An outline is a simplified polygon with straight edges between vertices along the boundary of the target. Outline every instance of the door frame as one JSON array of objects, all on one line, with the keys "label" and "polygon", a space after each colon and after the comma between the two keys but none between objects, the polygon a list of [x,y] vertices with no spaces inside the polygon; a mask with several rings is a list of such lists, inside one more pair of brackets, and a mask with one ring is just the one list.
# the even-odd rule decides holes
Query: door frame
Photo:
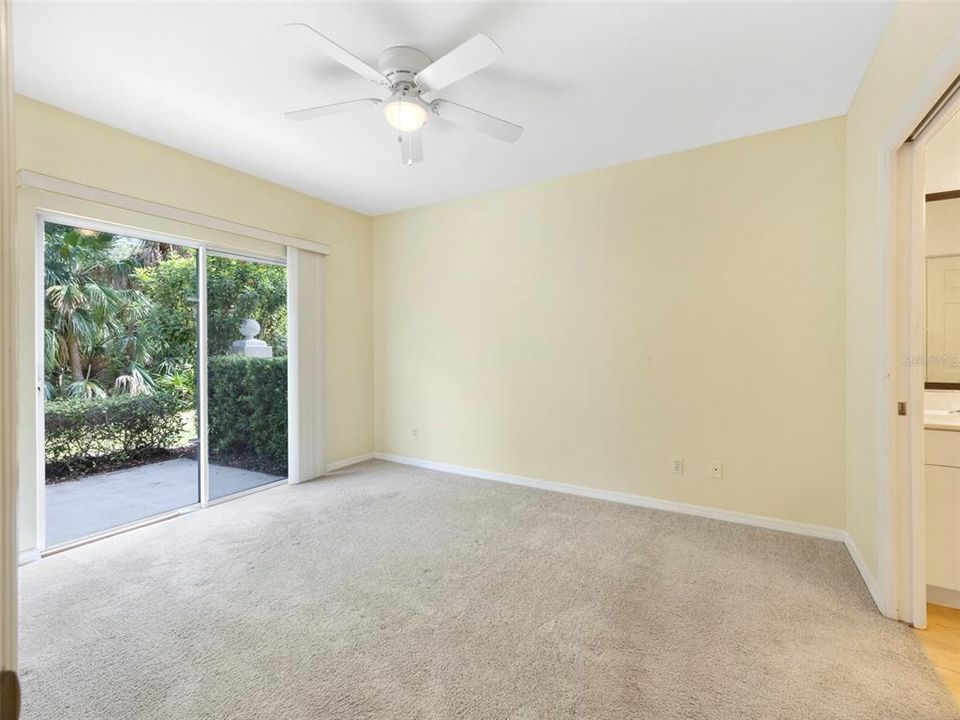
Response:
[{"label": "door frame", "polygon": [[[889,128],[880,146],[880,236],[884,241],[883,264],[884,279],[882,356],[880,392],[881,422],[878,537],[879,557],[879,597],[874,599],[885,616],[912,624],[918,628],[926,628],[926,573],[923,399],[924,315],[924,152],[929,139],[960,109],[960,94],[950,99],[915,140],[909,138],[960,74],[960,58],[956,49],[960,41],[959,30]],[[906,415],[899,415],[897,403],[906,402]]]},{"label": "door frame", "polygon": [[10,0],[0,0],[0,337],[5,341],[0,351],[0,714],[19,714],[19,692],[16,672],[18,656],[18,513],[17,414],[17,358],[11,338],[16,338],[17,317],[16,266],[16,199],[13,68],[12,9]]},{"label": "door frame", "polygon": [[[214,499],[210,498],[209,463],[207,348],[208,303],[207,292],[207,257],[211,255],[287,267],[287,260],[243,252],[179,235],[140,228],[42,208],[38,208],[34,217],[36,237],[34,274],[36,279],[34,339],[35,343],[36,425],[35,431],[36,477],[36,507],[37,551],[43,557],[200,509],[289,483],[288,477]],[[198,445],[198,502],[168,510],[51,547],[47,547],[45,482],[45,431],[43,385],[45,375],[44,354],[44,278],[45,226],[48,222],[83,228],[153,242],[176,245],[196,250],[197,272],[197,383]],[[289,318],[291,298],[288,292],[287,311]],[[293,441],[288,431],[288,449]]]}]

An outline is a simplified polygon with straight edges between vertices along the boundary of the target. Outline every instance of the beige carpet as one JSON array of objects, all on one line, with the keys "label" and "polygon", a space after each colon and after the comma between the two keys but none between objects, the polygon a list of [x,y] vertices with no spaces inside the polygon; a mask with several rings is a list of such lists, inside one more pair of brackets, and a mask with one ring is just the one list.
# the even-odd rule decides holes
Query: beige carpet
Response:
[{"label": "beige carpet", "polygon": [[907,627],[879,616],[842,545],[724,523],[372,462],[305,485],[275,489],[42,560],[22,570],[22,663],[26,720],[128,720],[393,718],[776,719],[938,720],[958,717]]}]

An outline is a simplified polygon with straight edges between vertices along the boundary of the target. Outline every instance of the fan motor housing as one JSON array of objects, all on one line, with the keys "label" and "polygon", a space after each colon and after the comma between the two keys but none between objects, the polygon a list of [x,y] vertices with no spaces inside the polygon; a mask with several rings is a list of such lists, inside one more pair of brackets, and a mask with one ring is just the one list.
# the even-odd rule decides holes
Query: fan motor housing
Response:
[{"label": "fan motor housing", "polygon": [[389,79],[392,84],[401,83],[414,83],[415,75],[428,66],[433,61],[424,53],[414,48],[399,46],[389,48],[381,53],[378,59],[378,69]]}]

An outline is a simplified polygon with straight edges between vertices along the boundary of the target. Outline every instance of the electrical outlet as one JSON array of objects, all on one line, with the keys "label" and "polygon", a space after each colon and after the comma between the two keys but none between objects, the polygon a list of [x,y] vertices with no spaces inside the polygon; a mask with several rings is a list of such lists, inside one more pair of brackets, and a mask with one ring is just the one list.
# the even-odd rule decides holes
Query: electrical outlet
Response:
[{"label": "electrical outlet", "polygon": [[723,465],[722,461],[713,461],[710,465],[710,477],[717,479],[722,479],[723,475]]},{"label": "electrical outlet", "polygon": [[413,427],[412,430],[412,436],[414,439],[418,439],[420,434],[419,432],[419,428],[417,427]]},{"label": "electrical outlet", "polygon": [[683,458],[679,456],[675,456],[672,461],[671,465],[671,469],[672,473],[682,475],[684,472],[684,462]]}]

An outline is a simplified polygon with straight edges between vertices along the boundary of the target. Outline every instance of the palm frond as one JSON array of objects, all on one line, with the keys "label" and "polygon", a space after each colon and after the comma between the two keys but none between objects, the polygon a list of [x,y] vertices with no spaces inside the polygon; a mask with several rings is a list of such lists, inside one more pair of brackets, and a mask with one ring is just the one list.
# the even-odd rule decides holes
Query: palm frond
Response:
[{"label": "palm frond", "polygon": [[96,381],[89,378],[83,378],[69,383],[64,390],[67,397],[89,399],[106,397],[107,393]]}]

